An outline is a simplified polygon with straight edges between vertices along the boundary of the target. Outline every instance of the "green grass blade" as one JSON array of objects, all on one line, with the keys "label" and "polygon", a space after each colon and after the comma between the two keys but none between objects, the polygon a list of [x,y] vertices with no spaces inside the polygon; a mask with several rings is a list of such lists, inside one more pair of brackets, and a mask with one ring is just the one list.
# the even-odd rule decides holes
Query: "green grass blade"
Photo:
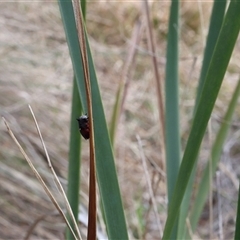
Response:
[{"label": "green grass blade", "polygon": [[166,112],[165,110],[166,118],[166,148],[167,170],[168,196],[169,200],[171,198],[176,181],[180,163],[180,147],[179,124],[179,120],[178,85],[178,19],[179,5],[178,1],[173,0],[171,5],[169,25],[168,34],[167,53],[166,74],[165,86],[166,96]]},{"label": "green grass blade", "polygon": [[238,204],[236,218],[235,230],[235,234],[234,239],[236,240],[240,239],[240,185],[239,185],[238,200]]},{"label": "green grass blade", "polygon": [[[80,173],[80,145],[81,141],[80,140],[80,136],[77,124],[76,123],[76,119],[81,113],[81,105],[80,101],[79,94],[77,87],[76,79],[74,77],[73,83],[72,106],[71,116],[70,131],[70,142],[69,153],[68,176],[68,185],[67,196],[74,215],[74,216],[77,222],[78,220],[78,215],[79,195]],[[67,234],[66,239],[74,239],[73,235],[72,234],[68,228],[67,229]],[[70,223],[72,227],[73,226],[71,221]]]},{"label": "green grass blade", "polygon": [[[227,111],[224,118],[223,117],[222,123],[213,146],[211,154],[211,167],[212,175],[213,175],[217,168],[217,165],[220,159],[223,146],[225,140],[227,136],[231,121],[236,107],[238,102],[237,102],[240,92],[240,79],[239,81],[232,98]],[[208,163],[204,171],[203,176],[200,183],[199,189],[196,195],[196,199],[193,205],[192,211],[191,212],[190,219],[191,227],[192,231],[195,231],[198,221],[200,217],[209,192],[209,180],[210,164]]]},{"label": "green grass blade", "polygon": [[79,93],[83,111],[85,113],[87,113],[87,106],[86,95],[84,77],[82,62],[82,61],[80,53],[80,49],[77,34],[73,8],[72,3],[73,2],[69,1],[59,0],[59,6],[65,31],[69,49],[70,54],[72,61],[74,71],[77,81],[77,85]]},{"label": "green grass blade", "polygon": [[177,181],[174,191],[172,200],[171,200],[166,224],[163,239],[169,239],[178,213],[193,167],[196,161],[199,150],[207,125],[209,119],[212,111],[224,76],[240,29],[240,1],[231,1],[222,26],[219,36],[207,74],[203,89],[196,112],[190,134],[184,154]]},{"label": "green grass blade", "polygon": [[223,22],[227,1],[225,0],[215,0],[214,3],[212,11],[210,23],[209,30],[207,37],[206,46],[204,52],[204,57],[201,70],[200,77],[197,94],[195,106],[195,110],[199,100],[202,91],[204,82],[210,62],[219,34]]},{"label": "green grass blade", "polygon": [[[108,133],[104,112],[97,80],[93,62],[88,42],[87,36],[86,36],[91,82],[91,86],[93,110],[94,127],[95,143],[97,175],[101,198],[103,204],[104,214],[107,225],[107,231],[109,235],[109,239],[128,239],[126,224],[122,204],[118,182],[117,178],[112,149]],[[67,2],[59,1],[61,12],[66,14],[62,14],[64,24],[67,28],[69,23],[71,31],[65,29],[69,46],[69,49],[73,64],[75,74],[76,74],[81,101],[83,105],[83,110],[87,109],[85,88],[80,53],[76,30],[76,26],[71,2]]]},{"label": "green grass blade", "polygon": [[122,95],[123,88],[123,84],[121,83],[120,82],[118,89],[115,100],[115,102],[112,114],[110,126],[109,131],[111,141],[112,145],[113,147],[114,145],[115,135],[116,133],[118,120],[120,112],[120,103]]},{"label": "green grass blade", "polygon": [[[81,146],[80,135],[78,130],[78,126],[76,124],[76,118],[81,115],[81,104],[77,87],[76,77],[74,75],[73,82],[72,105],[71,113],[70,132],[70,140],[69,153],[68,176],[68,181],[67,196],[74,215],[76,221],[78,222],[79,191],[80,181],[80,168],[81,164],[80,159],[81,152],[80,154]],[[86,1],[82,0],[81,2],[84,19],[86,14]],[[66,239],[74,239],[74,237],[69,229],[67,227],[66,232]],[[69,219],[70,223],[73,229],[73,224],[70,218]]]},{"label": "green grass blade", "polygon": [[[180,150],[179,117],[179,113],[178,74],[178,40],[179,36],[178,31],[179,9],[179,1],[173,0],[171,5],[170,12],[170,16],[168,30],[166,65],[166,77],[165,81],[166,103],[165,109],[166,145],[166,156],[167,178],[168,198],[170,202],[171,200],[179,169],[180,161]],[[176,225],[172,234],[171,238],[175,239],[177,235],[177,225]]]},{"label": "green grass blade", "polygon": [[90,71],[93,108],[94,127],[96,154],[96,159],[97,173],[99,188],[102,200],[107,226],[107,230],[109,235],[109,239],[128,239],[128,235],[122,203],[114,161],[113,153],[111,145],[106,122],[102,103],[93,62],[88,43],[88,51]]},{"label": "green grass blade", "polygon": [[[217,41],[224,17],[225,10],[226,6],[226,0],[225,1],[219,0],[215,0],[214,3],[212,11],[210,23],[209,30],[207,37],[206,45],[204,53],[204,57],[202,65],[199,83],[196,101],[195,108],[196,111],[196,106],[199,100],[199,96],[202,91],[204,80],[206,76],[207,70],[210,63],[211,58]],[[194,168],[191,174],[190,178],[181,207],[181,212],[179,221],[178,238],[181,239],[186,239],[185,234],[187,233],[186,220],[189,210],[190,203],[192,191],[192,187],[194,182],[195,175],[197,164],[195,164]]]}]

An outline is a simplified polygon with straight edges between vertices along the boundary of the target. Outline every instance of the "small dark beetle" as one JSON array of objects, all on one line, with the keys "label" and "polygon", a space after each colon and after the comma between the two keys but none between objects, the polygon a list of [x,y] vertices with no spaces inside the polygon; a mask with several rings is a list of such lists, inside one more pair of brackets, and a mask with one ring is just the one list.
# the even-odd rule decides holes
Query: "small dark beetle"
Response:
[{"label": "small dark beetle", "polygon": [[87,115],[82,115],[81,117],[77,118],[77,119],[79,126],[79,130],[81,134],[85,139],[89,139],[90,136],[89,131],[90,133],[89,124],[89,119]]}]

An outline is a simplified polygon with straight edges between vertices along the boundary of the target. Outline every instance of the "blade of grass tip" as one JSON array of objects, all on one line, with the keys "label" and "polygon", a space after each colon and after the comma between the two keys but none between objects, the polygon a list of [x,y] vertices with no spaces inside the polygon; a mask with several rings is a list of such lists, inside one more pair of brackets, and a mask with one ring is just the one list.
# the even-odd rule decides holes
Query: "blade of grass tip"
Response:
[{"label": "blade of grass tip", "polygon": [[115,137],[118,121],[120,113],[120,104],[122,96],[123,88],[123,82],[120,82],[117,92],[113,109],[112,113],[110,126],[109,131],[109,133],[112,145],[114,148]]},{"label": "blade of grass tip", "polygon": [[136,136],[138,143],[143,167],[145,176],[147,183],[150,196],[152,203],[153,203],[153,207],[156,219],[157,226],[159,231],[159,235],[161,239],[162,235],[162,232],[163,234],[161,223],[160,221],[158,212],[157,207],[156,199],[155,199],[152,186],[149,173],[147,167],[145,155],[144,156],[142,142],[139,136],[139,135]]},{"label": "blade of grass tip", "polygon": [[240,239],[240,186],[239,184],[238,197],[237,209],[236,216],[235,230],[235,234],[234,239],[236,240]]},{"label": "blade of grass tip", "polygon": [[[213,175],[215,171],[216,171],[218,163],[220,159],[222,150],[223,149],[223,145],[227,136],[230,127],[230,123],[232,120],[232,118],[238,103],[238,99],[240,92],[240,78],[239,80],[235,90],[232,98],[222,122],[221,126],[218,132],[214,143],[211,152],[211,171]],[[195,231],[197,226],[198,221],[200,217],[209,192],[209,178],[210,164],[208,161],[208,163],[205,169],[204,169],[200,184],[197,192],[196,195],[195,201],[194,201],[192,206],[193,206],[190,213],[190,221],[192,230]]]},{"label": "blade of grass tip", "polygon": [[240,1],[231,1],[222,26],[209,68],[197,110],[194,119],[192,127],[187,144],[178,176],[178,178],[170,205],[164,232],[163,239],[169,239],[171,235],[174,224],[188,183],[191,172],[196,161],[199,150],[207,125],[209,119],[212,111],[224,76],[237,38],[239,33],[240,25],[240,16],[239,12],[240,8]]},{"label": "blade of grass tip", "polygon": [[64,28],[70,54],[74,71],[77,81],[77,85],[81,102],[82,109],[84,113],[87,113],[87,100],[85,88],[84,75],[83,65],[81,56],[80,52],[80,48],[78,38],[77,36],[76,25],[72,3],[72,1],[58,0],[59,6],[60,11]]},{"label": "blade of grass tip", "polygon": [[78,36],[81,53],[82,60],[84,72],[84,76],[86,93],[88,106],[89,125],[90,131],[90,161],[89,166],[90,170],[89,179],[89,207],[88,226],[88,230],[87,239],[92,240],[96,240],[96,212],[97,214],[96,207],[96,177],[95,154],[95,144],[94,137],[93,120],[91,90],[90,77],[88,61],[88,57],[87,53],[85,35],[86,31],[83,20],[80,4],[78,0],[74,0],[74,6],[76,22]]},{"label": "blade of grass tip", "polygon": [[[213,6],[211,16],[209,29],[207,37],[206,46],[204,52],[204,56],[201,70],[199,83],[198,86],[197,95],[195,105],[195,110],[199,100],[200,94],[202,91],[204,81],[210,62],[216,43],[222,24],[224,17],[226,5],[226,0],[222,1],[223,0],[215,0]],[[194,168],[191,174],[191,175],[183,201],[181,208],[180,219],[179,218],[178,238],[181,239],[187,239],[188,237],[186,236],[187,232],[187,228],[185,223],[187,216],[189,212],[189,208],[191,199],[192,187],[194,183],[194,180],[197,167],[197,164],[195,164]]]},{"label": "blade of grass tip", "polygon": [[211,59],[214,50],[219,34],[224,18],[227,0],[215,0],[213,5],[210,22],[209,31],[207,37],[206,46],[204,52],[204,56],[203,60],[202,65],[199,82],[197,91],[197,95],[195,105],[195,111],[199,101],[203,87],[205,78]]},{"label": "blade of grass tip", "polygon": [[7,130],[9,134],[15,143],[18,147],[20,151],[29,165],[32,171],[42,186],[46,193],[49,197],[52,202],[60,214],[63,218],[73,235],[75,239],[81,239],[76,236],[70,224],[67,219],[67,218],[59,205],[49,189],[44,181],[32,163],[32,162],[16,138],[11,129],[9,125],[4,117],[2,117],[3,120],[7,128]]},{"label": "blade of grass tip", "polygon": [[64,199],[65,204],[67,208],[68,212],[69,213],[74,225],[74,226],[79,238],[81,239],[81,235],[79,230],[70,205],[66,195],[58,177],[53,167],[47,150],[46,147],[45,143],[44,143],[42,135],[38,124],[34,113],[30,105],[28,105],[29,108],[35,123],[36,128],[38,133],[44,150],[48,163],[50,169],[54,177],[54,180],[60,193],[61,193]]}]

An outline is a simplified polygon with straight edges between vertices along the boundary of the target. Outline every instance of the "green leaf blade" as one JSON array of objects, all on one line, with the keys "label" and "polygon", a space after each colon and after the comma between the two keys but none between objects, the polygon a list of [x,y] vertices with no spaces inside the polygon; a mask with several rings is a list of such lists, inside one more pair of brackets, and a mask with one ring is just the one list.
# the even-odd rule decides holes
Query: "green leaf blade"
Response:
[{"label": "green leaf blade", "polygon": [[[201,70],[198,88],[195,106],[195,111],[197,105],[199,101],[199,97],[201,94],[204,82],[206,75],[211,59],[219,34],[222,24],[224,17],[226,5],[226,1],[219,0],[215,0],[212,11],[209,29],[207,37],[206,46],[204,52],[204,56]],[[180,239],[185,239],[189,237],[186,237],[187,231],[186,220],[189,210],[192,192],[192,189],[194,182],[197,164],[195,164],[187,187],[183,201],[181,206],[181,210],[179,222],[178,237]]]},{"label": "green leaf blade", "polygon": [[215,102],[224,76],[237,38],[240,26],[240,1],[231,1],[230,5],[227,12],[212,59],[210,65],[203,88],[198,107],[197,108],[192,127],[183,158],[178,177],[179,181],[177,181],[172,200],[170,203],[169,212],[164,232],[163,239],[169,239],[179,210],[188,182],[191,173],[196,160],[201,143]]},{"label": "green leaf blade", "polygon": [[[119,187],[111,144],[109,136],[99,89],[93,61],[88,41],[87,34],[86,37],[91,84],[92,104],[95,142],[96,164],[97,177],[101,198],[103,204],[104,214],[107,225],[107,231],[109,239],[128,239],[128,235]],[[77,80],[78,89],[83,109],[86,113],[87,105],[85,87],[82,63],[76,29],[76,25],[71,1],[67,2],[59,0],[60,9],[62,14],[63,21],[67,38],[69,49],[72,60],[74,70]],[[67,29],[70,24],[70,31]]]},{"label": "green leaf blade", "polygon": [[230,124],[231,121],[235,110],[237,105],[237,101],[240,93],[240,79],[239,81],[232,98],[227,111],[222,121],[222,123],[217,135],[212,149],[210,162],[211,160],[211,167],[209,161],[203,173],[203,177],[202,177],[198,191],[196,195],[196,199],[193,205],[193,206],[190,217],[190,221],[192,230],[195,231],[197,224],[202,212],[202,210],[206,201],[209,190],[209,184],[210,178],[209,180],[210,175],[209,174],[211,168],[212,175],[213,175],[217,168],[217,165],[220,159],[223,146],[225,140],[227,136],[228,131],[231,125]]}]

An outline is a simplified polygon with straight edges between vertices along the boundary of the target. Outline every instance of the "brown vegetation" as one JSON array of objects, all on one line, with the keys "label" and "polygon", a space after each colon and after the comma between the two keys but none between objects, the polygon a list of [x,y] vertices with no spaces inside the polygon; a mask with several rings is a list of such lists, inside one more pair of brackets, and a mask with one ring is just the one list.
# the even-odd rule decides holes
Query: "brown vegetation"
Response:
[{"label": "brown vegetation", "polygon": [[[31,104],[41,129],[44,140],[56,171],[66,185],[68,155],[70,110],[72,87],[72,68],[57,2],[19,2],[8,3],[0,3],[0,113],[11,123],[11,127],[19,141],[23,144],[30,157],[59,200],[61,200],[49,171],[41,144],[27,105]],[[154,83],[154,77],[145,30],[143,30],[141,42],[137,48],[136,66],[130,69],[132,75],[126,101],[116,137],[116,163],[126,214],[130,238],[140,238],[142,232],[145,239],[156,239],[158,235],[154,212],[148,210],[151,204],[136,138],[136,133],[141,137],[146,157],[150,162],[162,162],[160,156],[158,111]],[[14,143],[9,136],[2,121],[0,127],[1,132],[0,137],[0,239],[23,239],[35,221],[40,221],[31,234],[31,239],[64,239],[65,224],[57,214],[52,204],[31,172]],[[87,27],[107,119],[110,118],[118,86],[127,57],[132,33],[136,20],[142,15],[140,2],[89,2],[87,9]],[[201,12],[195,3],[183,2],[181,8],[180,77],[181,85],[180,94],[181,116],[181,125],[183,145],[187,140],[196,87],[200,69],[205,36],[207,32],[211,3],[203,3]],[[239,119],[240,113],[238,108],[232,132],[223,151],[223,159],[219,168],[221,175],[221,187],[214,184],[213,191],[219,190],[221,194],[224,239],[232,238],[235,215],[234,211],[238,184],[237,176],[240,172],[239,164]],[[164,80],[165,55],[169,2],[154,1],[151,5],[151,11],[161,77]],[[237,77],[236,73],[239,68],[239,55],[234,54],[212,120],[212,130],[214,135],[232,93]],[[165,176],[149,164],[149,168],[155,190],[156,200],[161,207],[161,220],[163,225],[166,218],[166,197]],[[81,177],[81,202],[84,210],[87,206],[88,170],[88,143],[83,140],[83,163]],[[208,238],[208,216],[200,221],[199,236]],[[209,143],[207,139],[203,145],[199,175],[209,153]],[[216,219],[213,237],[218,238],[219,230]],[[218,197],[214,194],[214,212],[217,207]],[[86,211],[82,210],[82,218],[86,217]],[[137,216],[142,211],[143,220]],[[84,219],[80,227],[85,228]],[[143,223],[147,229],[141,229]],[[236,48],[240,48],[239,41]],[[214,213],[214,220],[218,215]]]}]

